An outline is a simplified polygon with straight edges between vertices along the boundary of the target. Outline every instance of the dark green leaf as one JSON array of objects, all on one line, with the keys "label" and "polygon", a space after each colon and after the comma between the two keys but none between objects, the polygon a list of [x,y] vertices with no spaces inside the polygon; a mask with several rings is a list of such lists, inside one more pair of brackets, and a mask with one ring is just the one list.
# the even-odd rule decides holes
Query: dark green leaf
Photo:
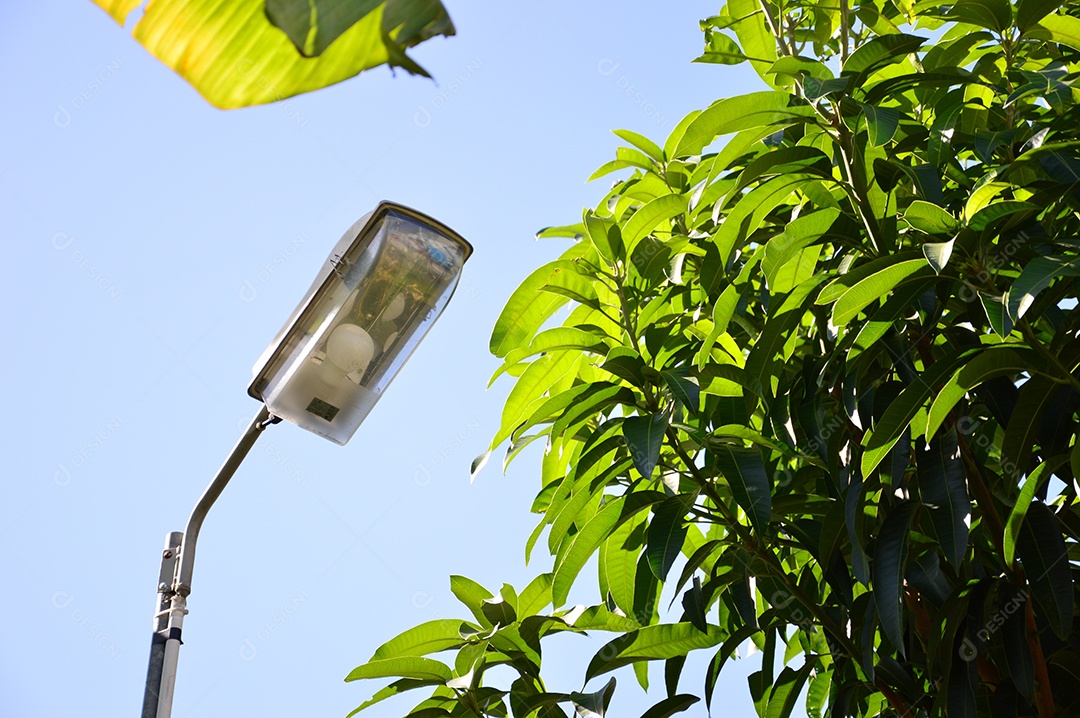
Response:
[{"label": "dark green leaf", "polygon": [[1039,465],[1036,469],[1029,474],[1023,484],[1019,495],[1008,517],[1004,532],[1004,560],[1007,565],[1011,565],[1015,557],[1015,551],[1021,528],[1028,510],[1031,506],[1037,490],[1050,478],[1054,471],[1065,463],[1069,457],[1062,455]]},{"label": "dark green leaf", "polygon": [[695,500],[695,495],[685,494],[670,497],[654,509],[647,533],[646,554],[650,568],[655,576],[661,581],[665,581],[669,570],[681,553],[687,530],[685,516]]},{"label": "dark green leaf", "polygon": [[1063,276],[1080,276],[1080,256],[1047,256],[1037,258],[1028,263],[1014,282],[1006,295],[1009,314],[1015,322],[1019,320],[1033,304],[1036,296],[1056,278]]},{"label": "dark green leaf", "polygon": [[671,392],[688,412],[695,415],[700,413],[700,387],[696,378],[688,376],[686,371],[670,370],[663,370],[661,375]]},{"label": "dark green leaf", "polygon": [[668,697],[662,700],[650,708],[642,714],[641,718],[668,718],[673,715],[684,711],[701,699],[696,696],[688,694],[679,694]]},{"label": "dark green leaf", "polygon": [[997,376],[1020,373],[1031,368],[1034,360],[1029,352],[1021,352],[1008,349],[991,349],[973,358],[955,372],[942,388],[932,403],[929,411],[925,433],[928,438],[932,438],[959,400],[981,384]]},{"label": "dark green leaf", "polygon": [[960,456],[955,432],[951,431],[934,439],[917,456],[917,463],[920,493],[923,502],[930,505],[930,519],[943,553],[952,565],[958,569],[962,565],[967,547],[970,516],[970,502],[967,491],[965,471]]},{"label": "dark green leaf", "polygon": [[879,107],[871,105],[860,105],[867,120],[868,138],[872,147],[877,147],[883,146],[893,138],[899,125],[900,115],[899,109],[894,107]]},{"label": "dark green leaf", "polygon": [[570,694],[570,699],[573,703],[580,718],[604,718],[616,685],[616,680],[613,676],[603,688],[593,693],[583,693],[575,692]]},{"label": "dark green leaf", "polygon": [[1026,519],[1021,526],[1017,547],[1035,603],[1055,634],[1064,641],[1070,634],[1073,622],[1074,594],[1069,557],[1060,526],[1052,510],[1042,502],[1034,502],[1029,506]]},{"label": "dark green leaf", "polygon": [[651,415],[630,417],[623,421],[623,433],[636,468],[643,478],[651,479],[658,461],[661,448],[669,419],[667,412],[662,411]]},{"label": "dark green leaf", "polygon": [[1064,0],[1019,0],[1016,6],[1016,25],[1022,34],[1049,14],[1064,4]]},{"label": "dark green leaf", "polygon": [[429,679],[425,680],[413,679],[399,679],[381,689],[374,694],[372,698],[362,704],[348,714],[345,718],[351,718],[372,705],[394,696],[402,694],[406,691],[424,687],[442,685],[443,681],[439,679]]},{"label": "dark green leaf", "polygon": [[737,503],[747,514],[756,532],[761,536],[766,535],[771,516],[772,490],[770,478],[762,460],[760,451],[748,449],[734,449],[724,446],[719,446],[712,450],[722,473],[729,484]]},{"label": "dark green leaf", "polygon": [[817,666],[817,662],[813,657],[809,657],[802,667],[797,671],[789,667],[785,667],[777,678],[772,688],[766,713],[766,718],[790,718],[807,679],[810,675],[812,670]]},{"label": "dark green leaf", "polygon": [[873,595],[882,630],[902,657],[906,655],[903,631],[903,606],[902,599],[904,571],[908,549],[910,523],[917,504],[903,500],[888,513],[880,531],[874,551],[873,574]]}]

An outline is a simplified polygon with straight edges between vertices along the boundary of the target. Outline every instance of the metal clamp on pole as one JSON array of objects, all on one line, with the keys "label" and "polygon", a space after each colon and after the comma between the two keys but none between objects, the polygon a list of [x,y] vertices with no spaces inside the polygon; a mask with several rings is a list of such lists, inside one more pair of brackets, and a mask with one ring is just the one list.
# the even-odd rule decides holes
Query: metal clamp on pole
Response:
[{"label": "metal clamp on pole", "polygon": [[266,427],[280,421],[263,405],[202,495],[191,514],[184,532],[172,532],[167,537],[159,576],[157,609],[154,615],[154,628],[141,718],[169,718],[171,713],[183,620],[187,613],[186,600],[190,592],[196,544],[203,521],[210,509]]}]

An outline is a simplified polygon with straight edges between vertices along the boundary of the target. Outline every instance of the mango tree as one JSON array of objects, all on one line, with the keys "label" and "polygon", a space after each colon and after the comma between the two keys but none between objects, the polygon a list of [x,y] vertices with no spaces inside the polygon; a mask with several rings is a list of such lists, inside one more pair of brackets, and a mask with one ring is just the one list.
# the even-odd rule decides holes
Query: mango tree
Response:
[{"label": "mango tree", "polygon": [[[606,674],[629,664],[645,686],[650,662],[662,662],[664,681],[649,717],[671,715],[702,699],[709,707],[716,681],[739,647],[754,643],[763,657],[748,686],[760,716],[983,715],[1069,715],[1079,710],[1080,656],[1075,621],[1079,510],[1080,313],[1076,301],[1080,268],[1080,111],[1074,86],[1080,67],[1080,3],[1051,0],[884,1],[732,0],[703,24],[708,64],[751,63],[765,87],[691,113],[660,143],[629,131],[615,132],[626,144],[592,177],[621,176],[581,221],[538,233],[573,240],[560,258],[533,271],[505,304],[489,347],[513,381],[492,450],[506,445],[504,464],[535,441],[544,444],[533,511],[541,516],[525,552],[550,552],[552,568],[519,592],[509,585],[490,591],[460,576],[450,584],[470,615],[425,623],[387,642],[348,678],[395,678],[365,705],[414,688],[429,695],[410,716],[466,716],[603,715],[615,684]],[[567,631],[609,632],[613,638],[590,660],[584,680],[600,679],[588,693],[554,691],[542,681],[542,639]],[[596,605],[565,605],[595,556]],[[707,651],[704,675],[681,675],[690,652]],[[664,586],[679,598],[670,610],[657,602]]]}]

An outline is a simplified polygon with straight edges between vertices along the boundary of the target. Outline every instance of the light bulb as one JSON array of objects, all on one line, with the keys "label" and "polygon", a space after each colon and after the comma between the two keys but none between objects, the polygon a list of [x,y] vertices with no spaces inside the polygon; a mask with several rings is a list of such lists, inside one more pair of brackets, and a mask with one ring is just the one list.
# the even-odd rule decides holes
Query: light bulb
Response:
[{"label": "light bulb", "polygon": [[370,335],[363,329],[355,324],[343,323],[335,328],[331,333],[327,342],[326,353],[327,359],[346,374],[364,371],[375,354],[375,345]]},{"label": "light bulb", "polygon": [[405,299],[403,294],[398,293],[382,313],[382,321],[392,321],[398,318],[402,313],[405,307]]}]

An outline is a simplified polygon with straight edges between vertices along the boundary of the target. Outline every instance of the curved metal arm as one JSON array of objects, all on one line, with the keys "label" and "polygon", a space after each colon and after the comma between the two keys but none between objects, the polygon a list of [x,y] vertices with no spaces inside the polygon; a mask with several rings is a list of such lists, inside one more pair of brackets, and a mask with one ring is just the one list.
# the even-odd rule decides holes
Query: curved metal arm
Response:
[{"label": "curved metal arm", "polygon": [[206,489],[191,513],[184,531],[180,554],[180,562],[173,588],[176,593],[186,597],[190,592],[193,568],[198,535],[206,515],[254,444],[265,428],[272,423],[277,423],[280,419],[271,415],[267,407],[263,405]]}]

